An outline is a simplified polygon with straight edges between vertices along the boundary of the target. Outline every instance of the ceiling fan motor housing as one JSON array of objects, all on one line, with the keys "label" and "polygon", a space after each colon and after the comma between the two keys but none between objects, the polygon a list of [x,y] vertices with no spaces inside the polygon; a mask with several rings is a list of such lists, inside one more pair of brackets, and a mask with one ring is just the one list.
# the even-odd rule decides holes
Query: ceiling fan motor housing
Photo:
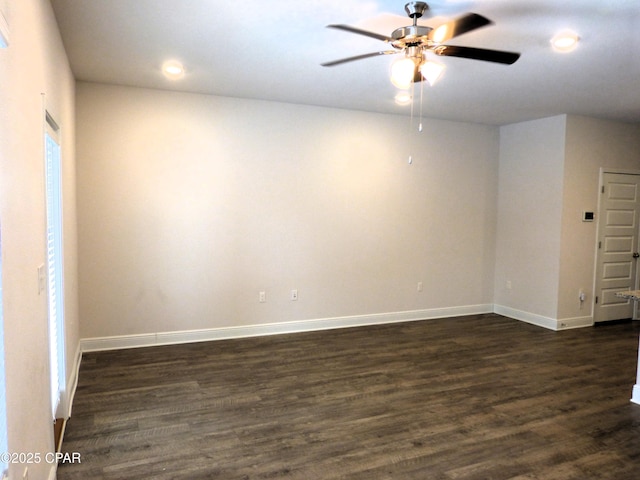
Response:
[{"label": "ceiling fan motor housing", "polygon": [[433,29],[427,26],[421,26],[418,25],[412,26],[401,27],[393,31],[391,36],[394,41],[390,43],[395,47],[400,49],[412,46],[422,45],[426,46],[430,44],[428,39],[428,35]]},{"label": "ceiling fan motor housing", "polygon": [[433,29],[427,26],[417,25],[417,19],[420,18],[429,7],[425,2],[410,2],[405,5],[405,10],[409,17],[413,19],[413,25],[398,28],[392,32],[391,37],[394,40],[391,43],[394,48],[401,49],[420,46],[427,47],[432,43],[428,39],[428,35]]}]

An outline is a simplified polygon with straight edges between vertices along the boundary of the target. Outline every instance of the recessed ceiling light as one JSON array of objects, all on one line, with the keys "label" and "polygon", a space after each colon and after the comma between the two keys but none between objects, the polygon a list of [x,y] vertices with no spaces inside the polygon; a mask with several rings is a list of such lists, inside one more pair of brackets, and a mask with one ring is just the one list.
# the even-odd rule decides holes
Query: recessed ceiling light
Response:
[{"label": "recessed ceiling light", "polygon": [[182,78],[184,75],[184,68],[180,62],[173,60],[171,60],[164,63],[162,67],[162,71],[166,77],[173,80]]},{"label": "recessed ceiling light", "polygon": [[561,52],[569,52],[575,49],[579,40],[579,36],[573,32],[565,31],[558,34],[551,39],[551,43],[554,50]]}]

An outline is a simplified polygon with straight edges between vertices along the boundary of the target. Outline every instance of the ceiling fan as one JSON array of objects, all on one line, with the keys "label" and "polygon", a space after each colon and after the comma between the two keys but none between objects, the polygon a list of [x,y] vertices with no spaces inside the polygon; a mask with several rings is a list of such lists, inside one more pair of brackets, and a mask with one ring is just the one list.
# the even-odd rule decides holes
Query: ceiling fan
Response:
[{"label": "ceiling fan", "polygon": [[418,82],[427,79],[432,85],[444,66],[427,60],[426,53],[431,52],[438,56],[448,56],[479,60],[503,64],[512,64],[520,58],[520,53],[443,44],[447,41],[464,34],[494,23],[480,14],[468,13],[458,18],[434,28],[417,24],[417,20],[430,8],[426,2],[410,2],[405,5],[405,11],[413,21],[412,25],[398,28],[388,36],[342,24],[333,24],[326,27],[345,31],[384,41],[394,49],[353,56],[321,64],[328,67],[381,55],[390,55],[404,53],[404,57],[392,65],[392,82],[401,88],[408,88],[412,82]]}]

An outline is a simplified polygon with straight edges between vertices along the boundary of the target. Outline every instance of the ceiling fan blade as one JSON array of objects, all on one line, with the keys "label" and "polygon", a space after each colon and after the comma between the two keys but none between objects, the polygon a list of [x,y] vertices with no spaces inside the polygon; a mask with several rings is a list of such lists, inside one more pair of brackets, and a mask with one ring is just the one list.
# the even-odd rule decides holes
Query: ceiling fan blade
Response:
[{"label": "ceiling fan blade", "polygon": [[483,49],[460,46],[448,46],[442,45],[433,49],[434,53],[440,56],[448,56],[466,58],[510,65],[517,61],[520,56],[519,53],[503,51]]},{"label": "ceiling fan blade", "polygon": [[332,24],[327,26],[327,28],[332,28],[358,34],[379,40],[387,42],[393,41],[394,40],[390,37],[373,32],[342,24]]},{"label": "ceiling fan blade", "polygon": [[442,24],[431,31],[428,35],[428,39],[436,43],[442,43],[463,34],[494,23],[492,21],[481,15],[473,13],[469,13],[451,21],[443,24]]},{"label": "ceiling fan blade", "polygon": [[341,64],[382,55],[387,55],[400,53],[402,50],[388,50],[384,51],[376,52],[354,56],[332,61],[323,63],[320,65],[327,67],[333,66]]}]

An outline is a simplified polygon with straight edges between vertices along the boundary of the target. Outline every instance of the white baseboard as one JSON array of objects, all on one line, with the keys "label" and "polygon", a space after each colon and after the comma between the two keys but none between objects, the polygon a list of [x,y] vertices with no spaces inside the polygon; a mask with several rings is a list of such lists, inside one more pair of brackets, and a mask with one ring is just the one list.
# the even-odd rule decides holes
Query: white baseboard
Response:
[{"label": "white baseboard", "polygon": [[557,330],[557,320],[552,318],[539,315],[524,311],[523,311],[500,305],[494,305],[494,312],[498,314],[528,323],[538,326],[553,330]]},{"label": "white baseboard", "polygon": [[635,386],[634,384],[631,401],[632,402],[640,405],[640,384],[636,384]]},{"label": "white baseboard", "polygon": [[279,334],[304,332],[382,324],[424,320],[478,314],[493,313],[495,307],[491,304],[480,304],[454,307],[375,314],[338,317],[266,324],[205,329],[103,337],[98,337],[81,339],[80,344],[81,352],[87,352],[195,342],[241,338]]},{"label": "white baseboard", "polygon": [[593,326],[593,318],[590,316],[557,319],[527,312],[500,305],[494,305],[494,312],[498,314],[502,315],[555,331],[588,327]]},{"label": "white baseboard", "polygon": [[586,316],[582,317],[576,317],[560,319],[556,320],[557,325],[556,330],[565,330],[570,329],[590,327],[594,325],[593,318],[592,316]]},{"label": "white baseboard", "polygon": [[79,372],[82,356],[81,342],[79,342],[77,347],[71,372],[71,375],[68,380],[66,392],[66,419],[70,418],[72,409],[73,401],[77,387],[78,381]]}]

